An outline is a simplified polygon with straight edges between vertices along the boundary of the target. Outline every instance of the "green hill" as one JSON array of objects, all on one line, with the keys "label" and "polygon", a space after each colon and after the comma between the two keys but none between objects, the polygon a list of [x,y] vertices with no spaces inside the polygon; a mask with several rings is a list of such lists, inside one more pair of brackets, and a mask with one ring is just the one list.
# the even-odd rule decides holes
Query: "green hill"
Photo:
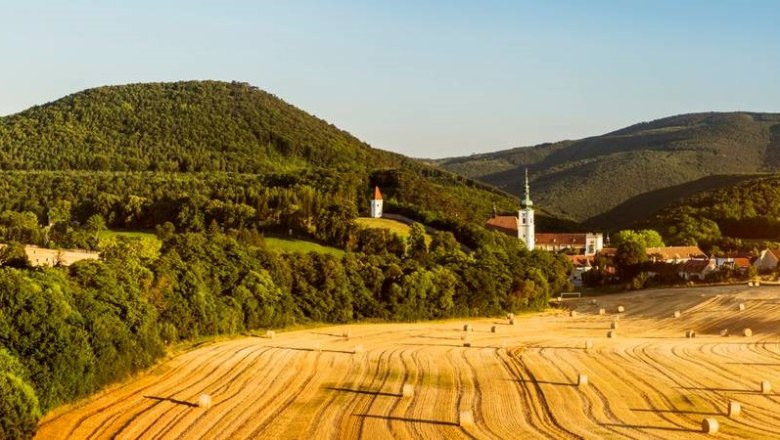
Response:
[{"label": "green hill", "polygon": [[[722,236],[732,239],[765,240],[780,241],[780,175],[774,174],[735,181],[731,184],[700,192],[659,212],[645,221],[645,225],[654,225],[668,238],[679,241],[684,241],[693,235],[709,229]],[[702,237],[706,240],[714,237]]]},{"label": "green hill", "polygon": [[[105,86],[80,92],[0,119],[0,172],[3,176],[0,210],[33,211],[43,223],[57,206],[66,207],[73,220],[82,223],[92,214],[101,214],[111,228],[148,229],[169,220],[180,230],[203,230],[213,221],[226,228],[252,228],[286,233],[289,228],[327,242],[322,230],[334,215],[354,217],[368,211],[368,200],[374,185],[382,187],[386,209],[453,232],[466,241],[475,241],[475,231],[494,211],[515,211],[518,199],[498,189],[404,156],[371,147],[348,133],[248,84],[206,81]],[[554,227],[571,226],[541,213],[540,221]],[[334,206],[345,212],[336,215]]]},{"label": "green hill", "polygon": [[622,221],[616,208],[635,197],[676,186],[681,188],[688,183],[711,175],[768,172],[777,170],[780,165],[780,114],[742,113],[702,113],[676,116],[634,125],[608,134],[574,141],[567,141],[436,161],[443,168],[491,184],[517,195],[522,191],[523,168],[529,168],[534,202],[554,213],[583,222],[595,217],[599,225]]}]

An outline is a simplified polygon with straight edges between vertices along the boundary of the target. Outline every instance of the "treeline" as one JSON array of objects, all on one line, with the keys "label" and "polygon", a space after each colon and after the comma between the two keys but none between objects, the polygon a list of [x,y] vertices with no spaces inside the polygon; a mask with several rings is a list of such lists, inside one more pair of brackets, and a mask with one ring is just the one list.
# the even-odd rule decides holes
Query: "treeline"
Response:
[{"label": "treeline", "polygon": [[[480,225],[489,217],[493,202],[503,209],[513,204],[511,199],[498,192],[489,192],[445,173],[440,174],[433,183],[404,170],[388,170],[365,177],[352,173],[318,168],[291,174],[279,173],[260,175],[219,173],[207,174],[104,172],[94,173],[67,171],[18,171],[0,172],[0,212],[32,213],[4,222],[0,218],[0,237],[47,246],[86,246],[84,235],[70,241],[72,226],[85,226],[91,217],[100,216],[108,228],[147,229],[169,222],[179,231],[204,232],[214,223],[223,229],[248,229],[285,234],[292,230],[296,235],[313,238],[341,248],[348,248],[355,233],[354,218],[367,213],[371,184],[381,184],[385,195],[386,210],[407,215],[418,221],[452,232],[468,246],[477,247],[485,230]],[[50,227],[52,234],[40,233],[31,238],[2,236],[2,226],[13,220],[34,222],[33,216],[41,225]]]},{"label": "treeline", "polygon": [[484,316],[545,307],[551,294],[567,287],[570,264],[565,258],[544,252],[528,252],[517,240],[495,233],[474,254],[465,255],[451,233],[439,232],[427,246],[421,225],[416,225],[406,242],[382,229],[358,233],[358,252],[348,253],[342,258],[320,254],[279,254],[264,247],[262,237],[250,230],[200,233],[168,234],[158,259],[146,260],[138,242],[121,240],[103,253],[104,261],[83,261],[66,268],[21,269],[0,267],[0,438],[26,438],[33,433],[40,414],[149,366],[163,354],[165,344],[204,336],[311,322],[341,323],[370,318],[405,321],[460,316]]}]

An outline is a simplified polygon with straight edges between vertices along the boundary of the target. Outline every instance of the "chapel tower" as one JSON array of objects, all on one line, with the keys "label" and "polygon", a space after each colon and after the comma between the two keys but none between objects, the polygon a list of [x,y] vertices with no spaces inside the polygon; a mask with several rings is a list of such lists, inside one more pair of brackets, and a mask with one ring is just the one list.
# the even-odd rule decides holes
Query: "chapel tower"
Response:
[{"label": "chapel tower", "polygon": [[524,197],[521,201],[518,220],[518,238],[524,240],[528,250],[533,250],[535,247],[535,229],[533,203],[530,198],[530,193],[527,167],[525,173],[525,192]]}]

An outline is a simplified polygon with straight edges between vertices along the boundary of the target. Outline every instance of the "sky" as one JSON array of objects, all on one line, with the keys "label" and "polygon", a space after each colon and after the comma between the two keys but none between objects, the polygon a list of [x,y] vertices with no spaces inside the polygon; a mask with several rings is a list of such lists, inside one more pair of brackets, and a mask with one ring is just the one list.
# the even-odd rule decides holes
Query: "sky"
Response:
[{"label": "sky", "polygon": [[780,1],[722,0],[582,0],[578,1],[344,0],[296,1],[100,0],[0,1],[0,115],[9,115],[84,89],[110,84],[205,79],[248,82],[348,131],[375,147],[418,157],[434,158],[465,155],[598,135],[636,123],[682,113],[706,111],[780,112]]}]

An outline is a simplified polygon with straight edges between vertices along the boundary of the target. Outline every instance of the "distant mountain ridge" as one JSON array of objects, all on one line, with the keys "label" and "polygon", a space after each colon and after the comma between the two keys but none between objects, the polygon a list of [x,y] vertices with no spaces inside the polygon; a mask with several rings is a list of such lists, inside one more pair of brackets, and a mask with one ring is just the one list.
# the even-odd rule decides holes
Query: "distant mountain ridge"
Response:
[{"label": "distant mountain ridge", "polygon": [[470,156],[433,161],[443,168],[493,185],[519,196],[522,191],[522,170],[528,167],[531,179],[531,189],[535,203],[554,213],[580,221],[594,220],[597,225],[611,224],[609,212],[627,201],[644,194],[686,184],[709,176],[774,172],[780,167],[780,114],[735,112],[685,114],[637,124],[599,136],[572,141],[564,141]]}]

